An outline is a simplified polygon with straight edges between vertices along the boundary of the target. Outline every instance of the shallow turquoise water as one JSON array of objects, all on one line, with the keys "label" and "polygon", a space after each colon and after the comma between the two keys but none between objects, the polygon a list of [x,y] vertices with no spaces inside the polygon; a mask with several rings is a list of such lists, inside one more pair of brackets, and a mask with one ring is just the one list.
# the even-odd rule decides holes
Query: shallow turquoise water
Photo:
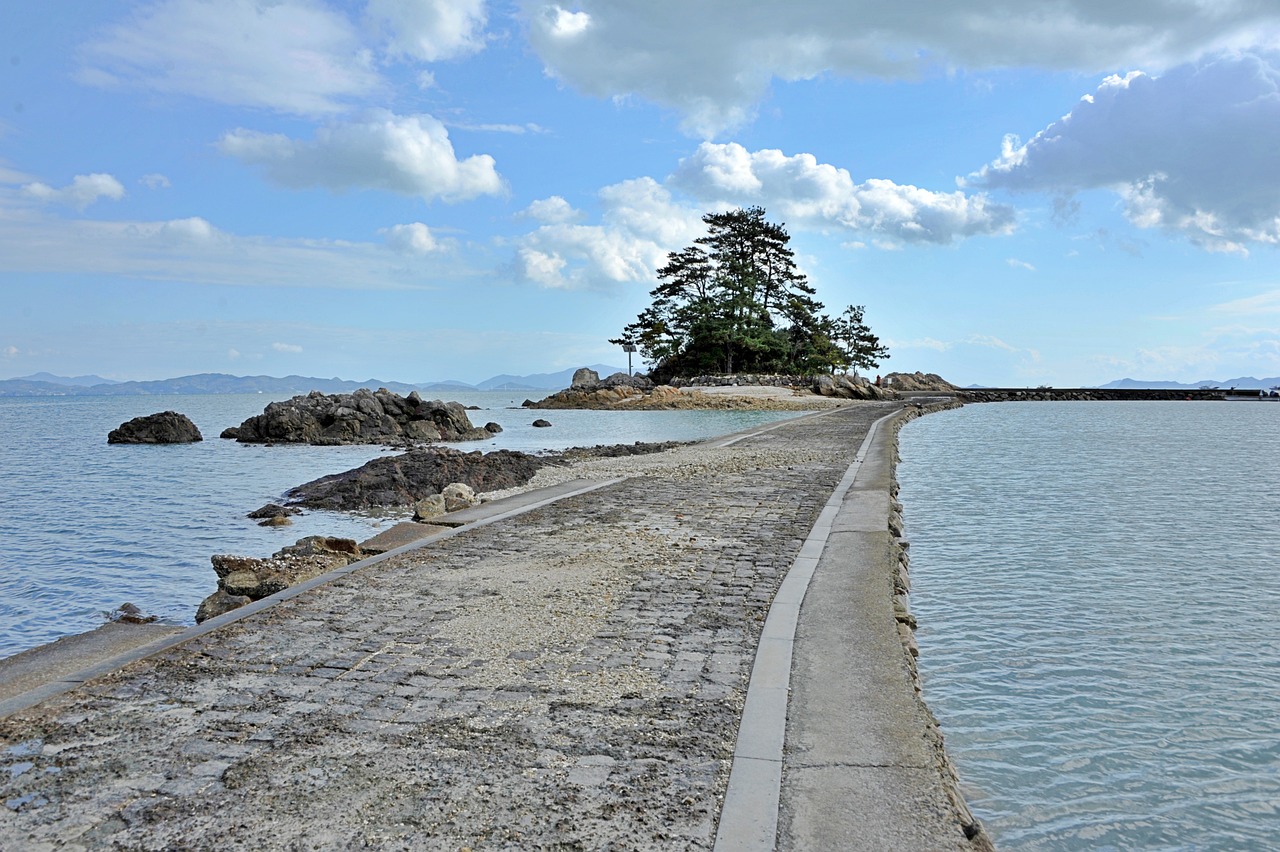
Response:
[{"label": "shallow turquoise water", "polygon": [[[260,395],[0,398],[0,657],[102,624],[103,614],[127,601],[175,623],[192,623],[196,605],[217,586],[208,558],[219,552],[263,557],[307,534],[341,535],[363,540],[404,513],[373,517],[323,512],[307,513],[286,528],[262,528],[243,516],[303,482],[355,467],[388,451],[378,447],[248,446],[216,438],[222,430],[260,412],[271,397]],[[475,424],[497,421],[505,430],[490,441],[457,444],[467,450],[505,448],[532,451],[584,445],[707,438],[796,415],[776,412],[648,412],[528,411],[517,408],[527,394],[491,392],[450,395],[450,399],[485,409],[468,413]],[[176,446],[107,445],[106,433],[130,418],[169,409],[189,415],[206,438],[202,443]],[[554,423],[548,430],[530,426],[540,416]]]},{"label": "shallow turquoise water", "polygon": [[1280,847],[1280,405],[1267,403],[1069,402],[976,405],[919,419],[902,430],[899,475],[906,514],[925,699],[938,717],[973,809],[1004,849],[1268,849]]}]

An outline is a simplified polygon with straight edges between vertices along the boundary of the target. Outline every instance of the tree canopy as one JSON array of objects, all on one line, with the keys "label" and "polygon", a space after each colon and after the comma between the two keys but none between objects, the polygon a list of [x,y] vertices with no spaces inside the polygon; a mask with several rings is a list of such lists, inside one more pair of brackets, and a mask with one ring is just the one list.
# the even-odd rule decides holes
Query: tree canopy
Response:
[{"label": "tree canopy", "polygon": [[854,368],[872,369],[889,354],[865,323],[863,306],[850,306],[835,319],[827,315],[813,288],[796,266],[785,227],[768,221],[760,206],[704,215],[708,233],[690,246],[670,254],[665,265],[656,271],[660,284],[650,293],[653,302],[610,343],[635,346],[650,366],[650,375],[658,380],[709,373],[763,373],[809,374]]}]

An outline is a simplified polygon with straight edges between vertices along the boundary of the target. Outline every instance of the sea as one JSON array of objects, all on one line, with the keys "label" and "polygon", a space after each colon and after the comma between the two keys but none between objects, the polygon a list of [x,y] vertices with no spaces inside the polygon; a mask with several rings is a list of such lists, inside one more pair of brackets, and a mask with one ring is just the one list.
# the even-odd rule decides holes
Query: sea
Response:
[{"label": "sea", "polygon": [[[373,446],[320,447],[245,445],[217,438],[221,431],[263,411],[270,395],[244,395],[0,398],[0,658],[102,625],[110,612],[128,602],[168,623],[190,625],[199,602],[217,588],[209,557],[223,553],[264,557],[306,535],[332,535],[363,540],[408,517],[407,509],[365,514],[309,511],[287,527],[263,528],[245,515],[269,502],[281,502],[287,490],[322,476],[348,470],[394,450]],[[546,392],[452,392],[447,399],[481,409],[468,412],[476,426],[496,421],[504,430],[487,441],[452,444],[466,450],[512,449],[530,452],[617,443],[700,440],[795,416],[796,412],[726,411],[535,411],[519,408],[527,395],[539,400]],[[108,445],[107,433],[131,418],[171,409],[191,417],[206,439],[191,445]],[[541,417],[553,425],[534,429],[532,421]]]},{"label": "sea", "polygon": [[917,620],[924,699],[939,720],[968,801],[1001,850],[1259,850],[1280,848],[1280,405],[1274,402],[1042,402],[979,404],[923,417],[902,429],[899,475],[911,556],[912,608]]}]

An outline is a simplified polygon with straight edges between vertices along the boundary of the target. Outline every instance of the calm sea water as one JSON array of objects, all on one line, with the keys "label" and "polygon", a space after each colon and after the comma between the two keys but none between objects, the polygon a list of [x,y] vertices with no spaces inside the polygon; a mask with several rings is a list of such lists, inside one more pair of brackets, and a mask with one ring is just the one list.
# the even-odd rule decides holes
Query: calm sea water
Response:
[{"label": "calm sea water", "polygon": [[918,618],[925,700],[939,718],[972,807],[1003,849],[1091,849],[1248,850],[1280,848],[1280,403],[1071,402],[975,405],[915,420],[902,431],[900,476],[912,557],[913,609]]},{"label": "calm sea water", "polygon": [[[223,429],[261,411],[271,397],[261,395],[130,397],[0,398],[0,657],[100,625],[106,613],[127,601],[172,623],[192,624],[196,605],[217,586],[208,558],[218,552],[263,557],[307,534],[341,535],[362,540],[403,517],[403,512],[380,517],[311,511],[286,528],[261,528],[244,515],[313,478],[349,469],[389,451],[376,447],[269,447],[242,445],[216,438]],[[450,399],[486,409],[470,412],[473,423],[498,422],[505,430],[491,441],[457,444],[460,448],[538,450],[583,445],[708,438],[795,415],[777,412],[655,412],[529,411],[517,409],[528,393],[489,392],[450,395]],[[206,438],[202,443],[173,446],[107,445],[106,434],[127,419],[168,409],[189,415]],[[553,428],[535,429],[530,425],[539,415],[553,422]]]}]

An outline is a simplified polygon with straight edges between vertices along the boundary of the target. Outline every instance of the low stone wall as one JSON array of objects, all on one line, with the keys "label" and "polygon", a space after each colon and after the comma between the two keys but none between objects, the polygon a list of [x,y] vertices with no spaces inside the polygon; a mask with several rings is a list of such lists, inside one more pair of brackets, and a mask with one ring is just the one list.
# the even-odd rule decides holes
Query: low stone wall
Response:
[{"label": "low stone wall", "polygon": [[733,375],[705,375],[688,378],[675,378],[669,383],[675,387],[717,387],[740,386],[765,386],[795,388],[810,388],[817,376],[766,374],[735,374]]}]

